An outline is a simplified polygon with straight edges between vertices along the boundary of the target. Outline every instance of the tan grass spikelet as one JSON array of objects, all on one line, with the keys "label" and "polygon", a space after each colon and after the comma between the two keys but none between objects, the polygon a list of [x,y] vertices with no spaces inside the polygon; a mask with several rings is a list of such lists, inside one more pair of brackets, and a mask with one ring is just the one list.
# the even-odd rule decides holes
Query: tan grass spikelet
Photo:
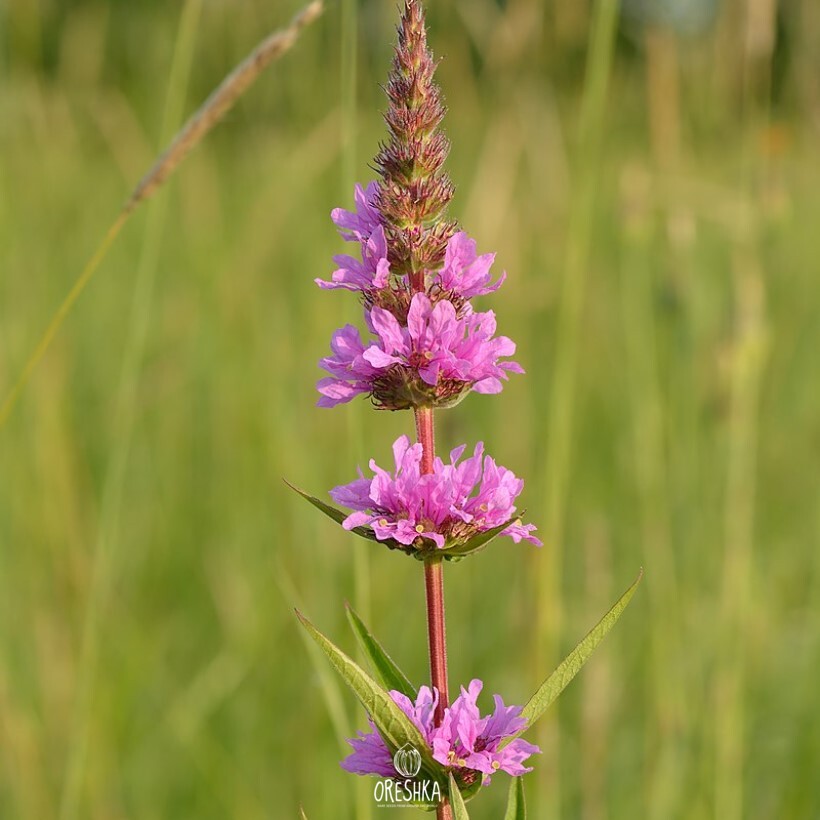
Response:
[{"label": "tan grass spikelet", "polygon": [[0,430],[5,425],[21,394],[65,319],[99,267],[118,234],[136,208],[154,194],[174,172],[188,155],[217,124],[270,63],[282,56],[295,44],[302,30],[320,16],[325,6],[324,0],[313,0],[296,15],[288,26],[269,35],[231,72],[190,118],[135,188],[82,271],[57,309],[18,377],[0,406]]}]

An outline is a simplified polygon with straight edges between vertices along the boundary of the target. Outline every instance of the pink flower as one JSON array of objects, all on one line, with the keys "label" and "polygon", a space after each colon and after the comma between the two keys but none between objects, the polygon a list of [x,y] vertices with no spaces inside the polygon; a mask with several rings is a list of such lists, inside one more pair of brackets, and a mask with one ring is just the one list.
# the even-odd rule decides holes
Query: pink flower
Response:
[{"label": "pink flower", "polygon": [[503,699],[498,695],[494,695],[495,708],[493,713],[482,718],[477,705],[477,698],[484,685],[479,679],[473,679],[466,690],[462,686],[460,695],[446,711],[441,726],[433,730],[431,736],[434,759],[445,765],[482,773],[484,784],[488,783],[491,775],[500,769],[515,777],[531,771],[533,767],[526,767],[522,764],[531,754],[540,753],[540,748],[519,738],[500,748],[502,741],[517,734],[526,727],[526,720],[520,717],[521,706],[505,706]]},{"label": "pink flower", "polygon": [[322,359],[319,365],[332,375],[321,380],[316,384],[321,397],[317,403],[319,407],[333,407],[349,401],[357,395],[371,392],[372,382],[378,371],[369,364],[363,357],[365,350],[358,329],[351,325],[346,326],[334,332],[331,342],[333,356]]},{"label": "pink flower", "polygon": [[[314,281],[323,289],[343,289],[362,292],[371,304],[398,308],[390,311],[404,318],[410,296],[407,281],[391,282],[386,235],[377,213],[371,204],[378,185],[372,182],[365,192],[359,184],[356,188],[357,213],[335,208],[333,218],[345,239],[361,242],[361,260],[345,254],[335,256],[334,261],[338,266],[329,281],[318,278]],[[450,239],[446,247],[444,263],[441,270],[427,273],[429,296],[435,301],[445,299],[458,306],[458,313],[469,313],[472,309],[469,303],[470,298],[495,292],[506,279],[505,273],[492,285],[490,269],[495,259],[495,254],[476,255],[476,242],[464,232],[459,232]]]},{"label": "pink flower", "polygon": [[[354,511],[342,523],[347,530],[362,526],[371,528],[376,538],[382,541],[392,540],[409,547],[423,547],[425,539],[440,549],[464,544],[475,535],[500,526],[514,518],[516,510],[514,502],[523,489],[524,481],[483,453],[483,443],[476,445],[473,456],[459,463],[465,449],[463,445],[453,450],[447,465],[437,456],[432,473],[421,475],[422,444],[411,445],[407,436],[401,436],[393,445],[395,471],[393,475],[382,469],[372,459],[369,466],[375,475],[371,480],[362,475],[352,483],[334,488],[329,494],[337,503]],[[534,525],[514,522],[499,534],[510,537],[517,543],[524,539],[540,547],[541,541],[531,534],[536,529]]]},{"label": "pink flower", "polygon": [[[376,405],[389,409],[403,409],[419,406],[453,406],[471,389],[479,393],[499,393],[509,372],[523,373],[523,369],[515,361],[499,361],[514,354],[515,343],[505,336],[494,337],[496,324],[494,312],[474,313],[459,317],[453,304],[445,300],[433,303],[426,295],[419,293],[412,297],[405,327],[388,310],[375,306],[366,315],[370,327],[377,339],[366,348],[358,336],[353,340],[349,326],[334,334],[332,347],[336,355],[322,360],[319,365],[335,378],[320,381],[319,390],[325,398],[319,402],[322,407],[346,402],[359,393],[370,393]],[[337,353],[340,337],[344,336],[341,354]],[[351,358],[351,350],[355,347],[356,357]]]},{"label": "pink flower", "polygon": [[371,181],[365,189],[361,184],[356,184],[354,198],[356,208],[355,213],[338,207],[331,212],[331,217],[343,238],[348,241],[358,241],[365,244],[381,222],[381,218],[375,204],[379,186],[377,182]]},{"label": "pink flower", "polygon": [[[446,711],[441,726],[435,727],[433,716],[439,693],[425,686],[420,687],[415,703],[398,691],[390,691],[390,696],[420,731],[432,753],[433,758],[451,771],[461,786],[472,784],[478,776],[486,786],[491,775],[500,770],[517,777],[533,769],[522,764],[529,756],[541,752],[538,747],[519,738],[514,739],[501,748],[502,742],[519,733],[526,727],[526,721],[520,717],[521,707],[505,705],[500,696],[494,695],[495,708],[492,714],[481,717],[476,701],[484,684],[475,678]],[[371,720],[369,733],[359,732],[357,737],[348,741],[354,750],[341,764],[345,770],[362,775],[373,775],[403,779],[394,767],[391,753]]]},{"label": "pink flower", "polygon": [[495,253],[485,254],[479,257],[476,253],[476,242],[465,232],[458,232],[449,240],[446,250],[444,265],[435,278],[435,284],[445,293],[450,294],[451,298],[469,299],[494,292],[502,285],[506,277],[506,273],[502,273],[500,277],[494,284],[490,284],[491,277],[490,269],[495,259]]},{"label": "pink flower", "polygon": [[365,292],[372,290],[387,288],[389,284],[390,267],[387,258],[387,245],[383,227],[379,224],[361,243],[361,262],[350,255],[334,255],[334,262],[340,267],[332,273],[331,282],[317,278],[315,282],[323,289],[344,289]]}]

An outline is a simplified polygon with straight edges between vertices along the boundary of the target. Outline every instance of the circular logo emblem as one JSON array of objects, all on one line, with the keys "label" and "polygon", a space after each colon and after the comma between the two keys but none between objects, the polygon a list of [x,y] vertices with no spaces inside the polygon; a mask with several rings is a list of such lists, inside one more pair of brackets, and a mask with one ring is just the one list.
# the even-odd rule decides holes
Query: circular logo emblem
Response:
[{"label": "circular logo emblem", "polygon": [[397,772],[404,777],[409,778],[415,777],[419,773],[422,763],[421,756],[417,749],[408,743],[396,751],[393,757],[393,765]]}]

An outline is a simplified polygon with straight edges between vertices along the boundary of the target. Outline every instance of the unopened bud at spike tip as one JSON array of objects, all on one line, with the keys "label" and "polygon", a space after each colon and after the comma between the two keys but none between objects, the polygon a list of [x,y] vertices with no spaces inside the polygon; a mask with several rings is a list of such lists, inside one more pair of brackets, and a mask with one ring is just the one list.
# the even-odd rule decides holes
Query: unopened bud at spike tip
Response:
[{"label": "unopened bud at spike tip", "polygon": [[456,223],[446,218],[446,210],[454,194],[454,187],[443,166],[449,152],[449,139],[437,130],[446,111],[438,85],[434,81],[436,63],[427,46],[424,12],[419,1],[407,0],[398,30],[398,41],[386,89],[389,104],[384,116],[390,139],[382,145],[374,163],[382,179],[375,201],[387,238],[389,262],[394,273],[409,275],[422,273],[440,267],[444,259],[448,242],[458,229]]}]

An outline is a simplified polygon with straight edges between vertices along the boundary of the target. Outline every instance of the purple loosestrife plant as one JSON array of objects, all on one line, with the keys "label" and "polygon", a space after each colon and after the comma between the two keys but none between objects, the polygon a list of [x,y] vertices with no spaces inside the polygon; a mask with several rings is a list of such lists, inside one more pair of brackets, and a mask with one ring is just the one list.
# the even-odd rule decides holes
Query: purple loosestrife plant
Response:
[{"label": "purple loosestrife plant", "polygon": [[524,762],[540,749],[518,737],[541,715],[574,676],[623,611],[637,586],[637,580],[523,707],[509,706],[496,694],[494,711],[482,717],[477,701],[483,683],[474,679],[453,703],[449,703],[442,564],[471,556],[501,536],[541,547],[534,525],[522,523],[516,504],[525,483],[485,453],[482,442],[464,459],[466,444],[454,448],[446,462],[435,455],[434,412],[452,407],[471,393],[498,394],[509,373],[524,373],[513,359],[515,343],[497,334],[495,313],[476,311],[471,300],[497,292],[506,275],[493,279],[494,254],[478,254],[475,242],[446,215],[454,188],[443,167],[450,145],[438,128],[446,110],[434,76],[436,65],[428,49],[421,0],[405,0],[387,92],[387,139],[373,162],[381,179],[355,188],[355,210],[334,209],[332,217],[343,239],[359,246],[355,255],[338,255],[330,279],[315,279],[319,287],[358,293],[368,338],[350,324],[332,334],[331,354],[319,363],[329,375],[318,382],[319,407],[331,408],[366,395],[377,409],[414,411],[416,442],[403,435],[393,445],[395,469],[391,474],[370,460],[372,474],[333,489],[329,496],[347,512],[300,491],[301,495],[349,532],[417,558],[424,566],[431,685],[416,689],[352,610],[347,614],[377,679],[365,672],[300,614],[301,621],[369,712],[370,731],[350,740],[353,751],[341,765],[348,771],[388,780],[419,803],[431,797],[438,818],[467,817],[465,803],[498,771],[514,776],[510,800],[523,811],[520,776],[531,770]]}]

